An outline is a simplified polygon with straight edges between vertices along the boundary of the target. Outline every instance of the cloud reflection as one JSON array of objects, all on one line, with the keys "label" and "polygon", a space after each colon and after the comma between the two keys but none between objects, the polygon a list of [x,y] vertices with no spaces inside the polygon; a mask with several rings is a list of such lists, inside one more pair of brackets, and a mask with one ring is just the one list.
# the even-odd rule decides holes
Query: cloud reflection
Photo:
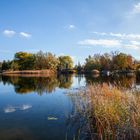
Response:
[{"label": "cloud reflection", "polygon": [[23,110],[27,110],[33,107],[31,106],[33,105],[26,104],[24,104],[20,106],[8,106],[4,108],[4,113],[10,113],[14,112],[18,110],[25,111]]},{"label": "cloud reflection", "polygon": [[4,109],[4,113],[11,113],[16,111],[16,110],[13,106],[9,106],[5,108]]},{"label": "cloud reflection", "polygon": [[26,110],[32,108],[32,106],[27,104],[23,104],[20,108],[20,110]]}]

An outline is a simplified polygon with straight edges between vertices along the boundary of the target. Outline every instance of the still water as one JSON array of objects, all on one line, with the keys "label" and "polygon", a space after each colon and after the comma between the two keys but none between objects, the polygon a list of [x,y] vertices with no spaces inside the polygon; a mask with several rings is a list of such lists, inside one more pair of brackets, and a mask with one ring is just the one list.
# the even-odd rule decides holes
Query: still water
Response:
[{"label": "still water", "polygon": [[0,77],[0,140],[70,140],[76,138],[77,133],[78,129],[78,126],[73,124],[70,119],[73,113],[74,107],[72,100],[68,93],[74,92],[79,89],[83,88],[90,83],[101,83],[101,84],[105,82],[109,84],[111,83],[116,84],[123,87],[132,89],[133,88],[139,88],[139,81],[136,76],[128,77],[124,76],[112,78],[110,77],[99,77],[88,75],[90,76],[75,76],[71,75],[67,76],[61,75],[60,76],[48,77],[35,77],[3,76]]}]

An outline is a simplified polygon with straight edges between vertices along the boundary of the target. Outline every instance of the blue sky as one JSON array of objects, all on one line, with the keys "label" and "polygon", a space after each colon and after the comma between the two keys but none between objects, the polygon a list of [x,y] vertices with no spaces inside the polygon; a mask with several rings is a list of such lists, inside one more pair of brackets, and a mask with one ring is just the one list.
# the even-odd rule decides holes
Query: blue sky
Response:
[{"label": "blue sky", "polygon": [[119,51],[127,53],[133,55],[135,58],[140,59],[140,1],[138,0],[0,0],[0,61],[6,59],[12,59],[15,52],[21,51],[34,52],[41,50],[54,53],[57,55],[71,55],[76,65],[79,61],[83,62],[88,55],[92,55],[96,53],[101,53],[115,51]]}]

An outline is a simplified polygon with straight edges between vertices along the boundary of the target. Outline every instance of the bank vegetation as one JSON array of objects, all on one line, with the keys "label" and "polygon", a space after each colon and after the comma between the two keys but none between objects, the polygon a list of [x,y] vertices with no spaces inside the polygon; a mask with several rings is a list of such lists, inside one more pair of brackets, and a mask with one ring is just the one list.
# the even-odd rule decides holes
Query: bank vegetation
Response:
[{"label": "bank vegetation", "polygon": [[81,126],[81,133],[87,133],[88,131],[88,137],[89,139],[110,140],[130,140],[134,139],[136,140],[140,139],[140,95],[138,91],[129,90],[123,89],[121,89],[115,86],[104,84],[92,84],[94,85],[89,85],[85,91],[80,91],[75,95],[73,95],[74,104],[76,105],[76,112],[74,116],[76,118],[80,118],[76,121],[83,120],[85,121],[84,126]]}]

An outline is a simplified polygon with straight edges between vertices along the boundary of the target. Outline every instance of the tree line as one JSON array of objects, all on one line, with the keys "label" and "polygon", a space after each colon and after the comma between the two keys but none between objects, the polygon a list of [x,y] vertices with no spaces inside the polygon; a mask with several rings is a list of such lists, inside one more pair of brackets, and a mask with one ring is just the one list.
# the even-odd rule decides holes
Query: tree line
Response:
[{"label": "tree line", "polygon": [[14,58],[13,60],[9,61],[4,61],[0,63],[0,68],[2,71],[9,70],[14,70],[12,71],[19,70],[41,70],[45,69],[56,70],[60,71],[63,70],[72,69],[78,71],[90,72],[95,69],[100,70],[98,71],[107,70],[111,70],[109,71],[118,70],[132,70],[139,69],[140,67],[140,62],[137,60],[132,56],[131,55],[120,52],[115,52],[100,54],[94,54],[93,56],[89,55],[85,60],[85,63],[81,65],[80,62],[76,65],[74,67],[73,63],[74,65],[72,58],[69,56],[61,56],[57,57],[57,56],[49,52],[44,52],[40,51],[36,53],[20,52],[15,53]]},{"label": "tree line", "polygon": [[96,54],[92,55],[94,56],[89,55],[85,60],[85,61],[84,65],[80,65],[80,62],[76,67],[79,71],[83,70],[85,72],[91,72],[91,71],[96,69],[97,70],[101,71],[106,70],[112,71],[119,70],[123,71],[128,70],[135,70],[140,68],[140,61],[137,60],[132,56],[131,55],[120,52],[110,52],[112,53]]},{"label": "tree line", "polygon": [[15,53],[14,58],[13,60],[9,61],[10,60],[6,61],[4,60],[1,64],[1,70],[14,70],[12,71],[21,70],[39,70],[48,69],[52,70],[63,69],[69,69],[73,68],[73,61],[71,57],[69,56],[63,56],[55,57],[57,56],[49,52],[47,52],[49,53],[40,51],[36,53],[20,52]]}]

